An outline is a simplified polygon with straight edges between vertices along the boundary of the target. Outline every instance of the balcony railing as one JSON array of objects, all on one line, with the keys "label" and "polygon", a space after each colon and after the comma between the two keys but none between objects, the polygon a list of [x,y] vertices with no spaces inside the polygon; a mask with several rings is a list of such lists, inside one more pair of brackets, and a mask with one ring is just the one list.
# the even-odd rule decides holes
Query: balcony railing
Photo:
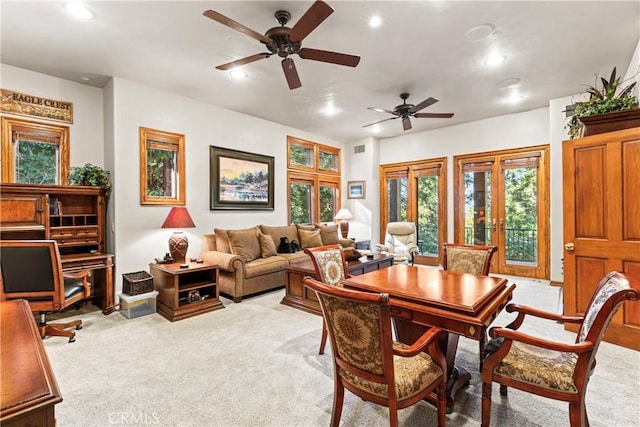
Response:
[{"label": "balcony railing", "polygon": [[[505,228],[505,236],[506,260],[511,262],[532,263],[537,263],[537,229],[513,228]],[[483,240],[478,240],[474,234],[474,227],[465,227],[465,244],[471,244],[490,245],[491,228],[487,227],[484,234],[488,238]]]}]

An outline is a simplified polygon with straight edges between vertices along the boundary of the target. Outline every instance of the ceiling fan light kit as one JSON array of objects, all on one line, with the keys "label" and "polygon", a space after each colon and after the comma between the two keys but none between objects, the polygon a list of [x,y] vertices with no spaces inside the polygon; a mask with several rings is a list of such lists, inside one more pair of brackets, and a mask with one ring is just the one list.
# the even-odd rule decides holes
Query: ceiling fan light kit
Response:
[{"label": "ceiling fan light kit", "polygon": [[359,56],[329,51],[307,48],[302,48],[301,42],[329,16],[333,13],[333,9],[321,0],[316,0],[292,28],[286,26],[292,15],[287,11],[282,10],[275,12],[275,17],[280,26],[271,28],[263,35],[213,10],[204,11],[203,15],[217,22],[257,40],[265,45],[268,51],[243,58],[217,66],[217,70],[227,70],[277,55],[282,58],[281,64],[287,82],[290,89],[295,89],[302,86],[295,64],[291,55],[297,54],[301,59],[305,59],[352,67],[356,67],[360,60]]},{"label": "ceiling fan light kit", "polygon": [[365,127],[372,126],[384,122],[400,118],[402,119],[403,129],[406,131],[412,128],[410,117],[421,118],[449,118],[453,117],[454,113],[417,113],[420,111],[438,102],[439,100],[432,97],[426,99],[417,105],[409,104],[405,101],[409,98],[409,93],[401,93],[400,97],[404,102],[391,110],[373,107],[369,107],[367,108],[373,111],[382,112],[394,115],[395,117],[385,119],[362,126]]}]

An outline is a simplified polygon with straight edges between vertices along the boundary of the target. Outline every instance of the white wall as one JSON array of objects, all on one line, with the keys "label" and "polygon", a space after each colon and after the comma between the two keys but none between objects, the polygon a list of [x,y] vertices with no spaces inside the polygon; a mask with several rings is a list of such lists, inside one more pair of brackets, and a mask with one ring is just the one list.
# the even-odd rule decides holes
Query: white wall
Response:
[{"label": "white wall", "polygon": [[[103,136],[102,89],[97,88],[57,78],[4,64],[0,64],[1,88],[31,95],[73,103],[73,124],[50,121],[58,125],[68,125],[70,129],[70,166],[79,166],[89,163],[104,167],[103,154]],[[23,116],[15,116],[26,120],[47,122],[49,120]]]},{"label": "white wall", "polygon": [[[286,163],[286,136],[290,135],[341,148],[343,144],[323,137],[158,90],[115,77],[112,82],[113,102],[113,141],[106,141],[106,145],[113,145],[115,170],[113,198],[115,215],[115,249],[118,274],[146,270],[149,262],[168,251],[168,240],[172,231],[159,228],[171,207],[165,206],[141,206],[139,202],[139,126],[185,134],[186,158],[186,205],[197,227],[185,230],[190,242],[187,257],[197,256],[202,249],[202,235],[213,231],[214,227],[225,228],[243,228],[259,224],[282,225],[287,224]],[[275,157],[275,211],[210,211],[209,206],[209,145],[219,146]],[[115,288],[121,288],[119,279]]]},{"label": "white wall", "polygon": [[[348,237],[358,240],[376,240],[380,224],[379,205],[378,201],[379,197],[379,141],[375,138],[370,137],[350,142],[345,145],[342,155],[344,166],[342,170],[342,176],[344,192],[342,200],[342,206],[348,208],[355,218],[350,221]],[[347,185],[348,181],[365,181],[365,199],[347,199]],[[364,152],[354,153],[355,146],[364,146]]]}]

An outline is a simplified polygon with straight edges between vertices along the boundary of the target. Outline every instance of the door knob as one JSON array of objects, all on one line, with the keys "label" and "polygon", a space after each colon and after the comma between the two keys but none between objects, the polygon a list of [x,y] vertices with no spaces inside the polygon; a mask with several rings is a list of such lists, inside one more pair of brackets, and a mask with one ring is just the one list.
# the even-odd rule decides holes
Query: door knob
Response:
[{"label": "door knob", "polygon": [[574,243],[569,243],[565,244],[565,249],[569,251],[573,251],[575,248],[575,247]]}]

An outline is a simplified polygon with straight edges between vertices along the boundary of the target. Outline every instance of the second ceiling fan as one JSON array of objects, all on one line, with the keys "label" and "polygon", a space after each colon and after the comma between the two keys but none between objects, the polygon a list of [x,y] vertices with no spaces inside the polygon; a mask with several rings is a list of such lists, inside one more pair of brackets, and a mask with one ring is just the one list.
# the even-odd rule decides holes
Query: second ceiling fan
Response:
[{"label": "second ceiling fan", "polygon": [[403,104],[397,106],[392,110],[373,107],[368,107],[368,109],[379,112],[383,112],[392,114],[396,117],[389,118],[365,125],[364,127],[370,126],[390,120],[401,118],[404,131],[408,130],[412,128],[410,117],[421,118],[449,118],[453,117],[454,113],[419,113],[417,112],[438,102],[439,100],[432,97],[428,98],[417,105],[409,104],[405,101],[409,98],[409,93],[402,93],[399,97],[403,100]]},{"label": "second ceiling fan", "polygon": [[301,82],[291,55],[298,54],[301,58],[353,67],[358,65],[360,57],[336,52],[301,47],[302,40],[306,37],[335,10],[321,0],[316,0],[294,26],[290,28],[284,25],[291,19],[291,13],[282,10],[275,13],[275,18],[281,26],[271,28],[263,35],[213,10],[204,11],[204,16],[253,38],[266,45],[268,52],[259,53],[215,67],[220,70],[227,70],[266,58],[276,54],[283,59],[281,63],[289,88],[294,89],[301,87]]}]

